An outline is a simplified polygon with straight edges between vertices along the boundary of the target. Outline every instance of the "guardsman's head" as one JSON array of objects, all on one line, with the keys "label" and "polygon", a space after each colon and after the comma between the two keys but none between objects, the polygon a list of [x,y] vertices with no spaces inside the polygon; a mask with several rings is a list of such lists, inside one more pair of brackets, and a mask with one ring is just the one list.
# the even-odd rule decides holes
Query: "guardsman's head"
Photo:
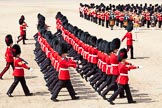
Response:
[{"label": "guardsman's head", "polygon": [[7,36],[6,34],[5,41],[7,46],[12,46],[13,42],[12,36],[9,34]]},{"label": "guardsman's head", "polygon": [[115,53],[117,53],[119,48],[120,48],[120,45],[121,43],[119,38],[114,38],[116,39],[113,39],[110,45],[110,50]]},{"label": "guardsman's head", "polygon": [[68,53],[68,45],[66,43],[62,42],[63,43],[60,43],[58,48],[58,52],[60,56],[65,57]]},{"label": "guardsman's head", "polygon": [[125,59],[127,59],[128,55],[127,54],[127,50],[124,48],[120,49],[120,51],[118,53],[118,61],[120,62]]},{"label": "guardsman's head", "polygon": [[109,55],[112,51],[110,49],[110,44],[112,43],[107,41],[106,45],[105,46],[105,51],[104,52]]},{"label": "guardsman's head", "polygon": [[21,53],[21,49],[19,45],[18,44],[14,44],[12,48],[12,52],[14,57],[16,57],[20,55]]}]

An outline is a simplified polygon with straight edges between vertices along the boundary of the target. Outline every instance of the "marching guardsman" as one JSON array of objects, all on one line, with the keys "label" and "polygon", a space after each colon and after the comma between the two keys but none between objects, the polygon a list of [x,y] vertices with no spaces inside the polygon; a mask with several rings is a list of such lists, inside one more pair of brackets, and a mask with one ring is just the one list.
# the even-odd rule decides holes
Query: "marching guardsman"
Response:
[{"label": "marching guardsman", "polygon": [[140,25],[140,24],[139,21],[140,23],[140,18],[139,13],[137,14],[138,13],[134,13],[134,22],[135,32],[137,32]]},{"label": "marching guardsman", "polygon": [[[150,27],[150,12],[149,11],[146,12],[146,24],[147,24],[147,28],[149,28]],[[149,10],[149,9],[148,9]]]},{"label": "marching guardsman", "polygon": [[153,14],[152,12],[150,15],[150,23],[151,27],[155,27],[156,25],[156,17],[155,13]]},{"label": "marching guardsman", "polygon": [[26,29],[28,26],[26,22],[25,23],[25,18],[23,14],[20,19],[24,20],[23,21],[23,24],[22,24],[24,28],[25,34],[25,38],[24,36],[25,40],[29,40],[26,38]]},{"label": "marching guardsman", "polygon": [[27,66],[25,62],[24,64],[24,61],[21,57],[20,59],[21,50],[19,45],[15,44],[14,46],[13,44],[12,50],[14,58],[14,72],[13,70],[14,81],[8,91],[7,94],[9,97],[14,97],[11,95],[19,82],[21,83],[23,90],[26,96],[30,96],[34,94],[30,92],[26,84],[25,78],[24,75],[24,68],[30,70],[28,71],[32,71],[33,69]]},{"label": "marching guardsman", "polygon": [[124,27],[123,26],[124,17],[124,13],[121,11],[119,15],[120,28]]},{"label": "marching guardsman", "polygon": [[80,13],[80,17],[83,17],[83,7],[84,7],[82,3],[80,3],[79,11]]},{"label": "marching guardsman", "polygon": [[[100,85],[97,91],[101,96],[101,91],[107,86],[111,83],[112,75],[112,73],[110,73],[111,64],[110,63],[110,57],[111,53],[110,46],[111,42],[108,42],[105,46],[105,53],[107,54],[105,58],[106,60],[106,73],[107,77],[106,78],[106,82],[105,80],[101,86]],[[103,99],[105,97],[104,95]]]},{"label": "marching guardsman", "polygon": [[124,17],[123,26],[125,29],[128,25],[129,20],[130,22],[129,18],[130,18],[128,14],[129,13],[125,13]]},{"label": "marching guardsman", "polygon": [[111,10],[110,15],[110,23],[109,24],[111,28],[112,31],[113,29],[114,24],[115,26],[115,16],[113,12]]},{"label": "marching guardsman", "polygon": [[109,26],[109,18],[110,20],[109,10],[107,6],[105,13],[106,26],[107,29]]},{"label": "marching guardsman", "polygon": [[157,16],[158,23],[158,27],[161,28],[162,22],[162,12],[160,10],[160,12]]},{"label": "marching guardsman", "polygon": [[105,9],[102,9],[101,14],[100,12],[101,16],[101,22],[102,26],[104,26],[105,20]]},{"label": "marching guardsman", "polygon": [[92,11],[92,16],[93,22],[97,24],[97,13],[95,8],[93,9],[92,9],[91,13]]},{"label": "marching guardsman", "polygon": [[24,23],[25,18],[23,17],[21,17],[19,21],[20,27],[20,36],[18,36],[18,38],[17,43],[18,43],[22,40],[23,40],[23,44],[25,44],[25,39],[26,41],[25,37],[26,39],[26,29],[27,25],[28,24]]},{"label": "marching guardsman", "polygon": [[9,33],[5,38],[5,40],[7,47],[5,55],[6,62],[6,66],[0,74],[0,79],[4,79],[2,78],[6,71],[9,69],[10,65],[12,66],[12,69],[14,69],[14,61],[12,51],[13,40],[11,35]]},{"label": "marching guardsman", "polygon": [[131,50],[130,51],[131,57],[129,58],[134,59],[135,59],[133,53],[133,40],[134,42],[132,34],[131,30],[132,32],[133,29],[133,24],[130,22],[127,27],[127,31],[126,35],[122,38],[122,42],[126,37],[127,39],[127,51]]},{"label": "marching guardsman", "polygon": [[[119,73],[119,75],[116,81],[118,85],[118,88],[114,93],[109,99],[107,99],[110,104],[112,105],[116,104],[112,101],[114,101],[118,95],[119,94],[122,92],[123,92],[123,89],[126,93],[126,96],[129,104],[130,103],[136,103],[136,101],[134,101],[131,94],[130,89],[128,82],[129,78],[128,77],[128,71],[132,69],[136,69],[140,67],[138,66],[128,65],[128,62],[126,62],[127,56],[127,50],[123,48],[123,49],[120,50],[118,54],[118,61],[120,62],[118,67],[120,75]],[[131,64],[130,62],[129,64]]]},{"label": "marching guardsman", "polygon": [[64,43],[62,43],[60,44],[59,53],[62,57],[62,59],[59,64],[59,77],[58,75],[59,80],[57,85],[58,85],[55,89],[51,98],[51,100],[55,101],[53,102],[58,102],[59,100],[58,101],[57,97],[60,91],[63,87],[66,87],[67,88],[70,95],[73,101],[74,100],[79,99],[79,96],[75,96],[75,92],[71,83],[70,78],[70,76],[69,69],[67,68],[71,67],[76,68],[76,63],[73,61],[68,59],[67,56],[67,50],[68,52],[67,45]]},{"label": "marching guardsman", "polygon": [[99,8],[97,12],[98,24],[101,25],[101,8]]},{"label": "marching guardsman", "polygon": [[116,26],[119,26],[119,19],[120,15],[119,17],[120,11],[119,10],[115,10],[114,12],[116,21]]},{"label": "marching guardsman", "polygon": [[[112,52],[110,56],[110,65],[111,63],[110,73],[112,73],[112,79],[111,83],[108,87],[108,88],[105,89],[101,94],[101,95],[105,100],[106,98],[106,94],[111,90],[112,90],[116,91],[117,89],[117,85],[116,80],[119,75],[118,65],[119,65],[117,54],[118,50],[120,47],[120,39],[116,38],[114,39],[113,39],[110,45],[110,50],[112,50]],[[125,97],[124,94],[124,90],[121,94],[120,92],[120,98],[124,98]]]}]

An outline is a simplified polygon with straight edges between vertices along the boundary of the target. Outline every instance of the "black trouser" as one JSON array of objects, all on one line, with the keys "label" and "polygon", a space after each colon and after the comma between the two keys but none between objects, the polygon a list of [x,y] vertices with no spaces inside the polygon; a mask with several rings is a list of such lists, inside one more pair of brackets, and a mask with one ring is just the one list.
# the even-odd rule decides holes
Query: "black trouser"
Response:
[{"label": "black trouser", "polygon": [[80,13],[80,17],[83,17],[83,13],[81,11]]},{"label": "black trouser", "polygon": [[130,48],[130,52],[131,58],[134,58],[133,49],[133,45],[127,45],[127,52],[128,52]]},{"label": "black trouser", "polygon": [[[103,91],[102,96],[105,96],[110,90],[114,90],[114,92],[118,89],[117,85],[116,80],[118,76],[119,75],[114,75],[113,74],[111,83],[105,91],[104,89],[104,93]],[[123,97],[124,95],[124,91],[120,93],[120,97]]]},{"label": "black trouser", "polygon": [[11,64],[12,68],[13,70],[14,68],[14,63],[12,62],[8,62],[7,61],[6,66],[0,74],[0,77],[2,77],[9,68]]},{"label": "black trouser", "polygon": [[147,25],[147,28],[151,27],[150,26],[150,21],[148,20],[146,21]]},{"label": "black trouser", "polygon": [[97,91],[100,92],[105,88],[105,87],[110,85],[112,79],[112,75],[108,75],[110,76],[107,76],[106,81],[101,85]]},{"label": "black trouser", "polygon": [[116,26],[119,26],[119,19],[116,19]]},{"label": "black trouser", "polygon": [[124,27],[123,26],[123,21],[120,21],[120,28]]},{"label": "black trouser", "polygon": [[97,17],[94,17],[94,21],[93,19],[94,23],[98,24],[97,23]]},{"label": "black trouser", "polygon": [[25,43],[26,31],[25,34],[21,36],[20,37],[17,42],[17,43],[21,41],[22,40],[23,40],[23,44],[25,44]]},{"label": "black trouser", "polygon": [[98,18],[99,21],[98,24],[101,25],[101,20],[102,19]]},{"label": "black trouser", "polygon": [[103,75],[98,81],[95,86],[97,88],[105,81],[106,81],[107,76],[106,73],[103,73]]},{"label": "black trouser", "polygon": [[162,22],[162,21],[158,21],[158,27],[161,28]]},{"label": "black trouser", "polygon": [[53,92],[53,94],[51,98],[52,99],[56,99],[60,91],[63,87],[66,87],[69,93],[72,98],[75,97],[75,92],[72,85],[70,80],[59,80],[57,84],[57,86]]},{"label": "black trouser", "polygon": [[102,26],[104,26],[105,20],[102,19],[101,23],[102,21]]},{"label": "black trouser", "polygon": [[128,84],[124,85],[118,84],[118,88],[114,93],[109,99],[111,101],[115,100],[119,93],[120,95],[121,91],[122,93],[124,89],[126,93],[126,95],[128,102],[132,102],[133,101],[132,97],[129,86]]},{"label": "black trouser", "polygon": [[14,81],[10,88],[9,89],[7,93],[12,94],[18,83],[20,82],[22,86],[23,90],[25,94],[25,95],[29,95],[30,93],[30,92],[26,84],[26,82],[24,76],[20,77],[18,77],[14,76]]},{"label": "black trouser", "polygon": [[27,39],[26,36],[26,30],[25,32],[24,39],[26,40]]},{"label": "black trouser", "polygon": [[109,20],[106,20],[106,28],[110,27],[109,26]]}]

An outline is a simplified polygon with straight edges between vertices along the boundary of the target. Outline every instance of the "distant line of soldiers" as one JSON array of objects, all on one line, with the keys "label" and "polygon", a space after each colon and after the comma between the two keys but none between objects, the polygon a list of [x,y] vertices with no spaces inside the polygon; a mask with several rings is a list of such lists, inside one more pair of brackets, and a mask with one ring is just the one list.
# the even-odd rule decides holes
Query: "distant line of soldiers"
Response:
[{"label": "distant line of soldiers", "polygon": [[[116,38],[109,42],[101,38],[99,39],[95,36],[90,35],[88,32],[85,32],[77,27],[65,21],[67,20],[66,16],[63,16],[59,11],[56,16],[56,28],[60,31],[62,32],[62,36],[63,38],[71,47],[69,51],[69,56],[74,58],[74,60],[77,60],[78,65],[76,70],[81,76],[83,78],[87,81],[89,81],[91,86],[93,87],[95,91],[105,99],[113,105],[114,104],[113,102],[118,95],[119,94],[120,94],[120,98],[124,98],[127,97],[128,101],[128,103],[137,103],[132,98],[129,87],[128,82],[128,71],[131,69],[135,69],[140,67],[138,66],[133,66],[132,64],[125,61],[127,57],[127,50],[125,49],[121,49],[118,54],[118,50],[120,47],[120,39]],[[114,90],[115,92],[110,99],[106,98],[107,93],[111,90]],[[124,93],[125,91],[126,95],[125,97]]]},{"label": "distant line of soldiers", "polygon": [[135,27],[143,27],[146,23],[147,28],[154,27],[156,27],[158,23],[158,26],[160,28],[161,28],[162,22],[162,5],[157,4],[153,5],[152,4],[148,5],[147,4],[146,2],[143,6],[143,4],[127,4],[123,5],[123,4],[114,5],[110,4],[107,6],[105,6],[102,2],[100,5],[96,5],[93,3],[92,3],[89,5],[80,3],[79,11],[80,13],[80,17],[84,18],[95,23],[106,27],[107,29],[110,25],[112,31],[115,24],[118,28],[118,26],[126,28],[128,24],[130,21],[133,22]]}]

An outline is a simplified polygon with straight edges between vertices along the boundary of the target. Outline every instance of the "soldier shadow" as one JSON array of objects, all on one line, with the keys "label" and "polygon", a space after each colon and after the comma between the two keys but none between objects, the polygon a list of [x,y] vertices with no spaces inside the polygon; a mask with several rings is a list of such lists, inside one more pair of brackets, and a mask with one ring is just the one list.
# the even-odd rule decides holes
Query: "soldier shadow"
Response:
[{"label": "soldier shadow", "polygon": [[130,87],[132,93],[132,97],[136,97],[135,101],[137,101],[137,103],[149,103],[156,102],[153,100],[152,99],[149,95],[150,94],[143,93],[139,93],[139,90],[137,90],[132,87]]},{"label": "soldier shadow", "polygon": [[27,40],[34,40],[36,39],[30,38]]},{"label": "soldier shadow", "polygon": [[25,76],[26,79],[30,79],[37,78],[39,76]]},{"label": "soldier shadow", "polygon": [[149,59],[151,57],[134,57],[137,59]]},{"label": "soldier shadow", "polygon": [[47,92],[37,92],[32,94],[35,96],[35,95],[46,96],[50,94],[51,93]]},{"label": "soldier shadow", "polygon": [[[150,94],[143,93],[139,93],[139,90],[137,90],[132,87],[130,87],[131,92],[132,96],[137,103],[137,104],[140,103],[152,103],[157,101],[152,100],[149,95]],[[128,102],[123,102],[125,103],[115,103],[118,104],[128,104]],[[126,97],[125,100],[127,100]],[[136,104],[135,102],[134,104]]]},{"label": "soldier shadow", "polygon": [[81,80],[81,76],[75,71],[73,71],[69,74],[71,74],[71,81],[74,88],[78,96],[80,96],[80,99],[86,99],[90,100],[90,99],[94,100],[94,99],[98,98],[98,94],[92,89],[92,87],[87,85],[85,81]]},{"label": "soldier shadow", "polygon": [[23,44],[26,45],[34,45],[36,43],[25,43],[27,44]]}]

